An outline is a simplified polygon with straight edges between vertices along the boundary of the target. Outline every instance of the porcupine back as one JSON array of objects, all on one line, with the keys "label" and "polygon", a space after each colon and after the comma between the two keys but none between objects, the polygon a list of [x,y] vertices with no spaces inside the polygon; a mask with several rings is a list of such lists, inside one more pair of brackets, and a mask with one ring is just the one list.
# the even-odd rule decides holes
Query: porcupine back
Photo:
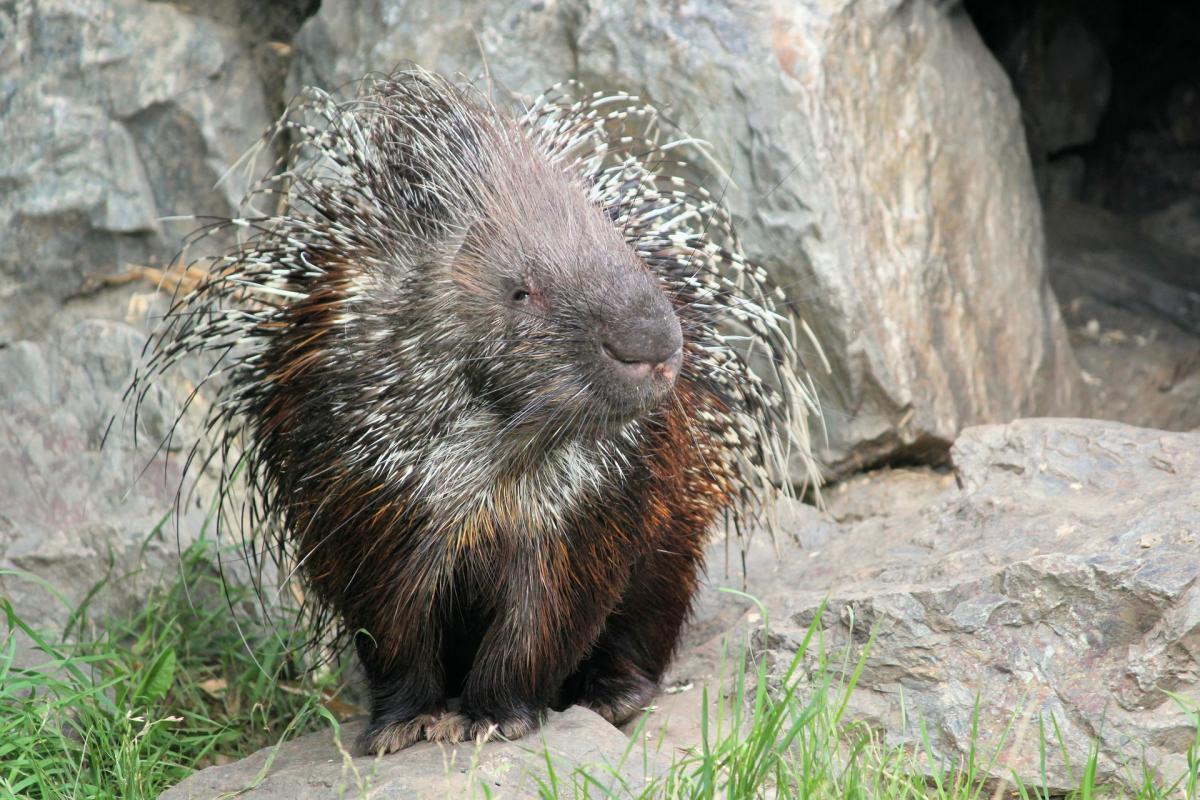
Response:
[{"label": "porcupine back", "polygon": [[[756,522],[773,528],[772,500],[790,489],[788,466],[797,457],[815,483],[807,419],[818,411],[811,382],[796,351],[796,321],[762,269],[745,261],[724,207],[707,191],[684,178],[692,170],[679,152],[698,145],[689,139],[660,144],[657,113],[630,94],[583,93],[571,82],[552,89],[522,113],[510,114],[470,88],[416,69],[363,79],[354,99],[342,102],[317,89],[304,90],[263,142],[291,137],[287,155],[248,195],[240,218],[220,221],[194,237],[232,229],[240,238],[203,285],[175,299],[148,346],[153,354],[135,383],[140,388],[192,352],[210,352],[216,397],[188,465],[216,463],[220,474],[218,530],[237,529],[253,554],[268,530],[272,554],[290,574],[300,573],[316,590],[317,627],[334,627],[353,599],[396,590],[388,566],[389,535],[365,539],[354,532],[429,527],[431,506],[445,511],[444,526],[460,523],[471,502],[498,502],[474,491],[499,479],[494,471],[531,471],[511,496],[527,517],[554,517],[590,482],[616,482],[647,457],[643,423],[633,422],[615,436],[560,445],[539,433],[582,423],[539,411],[538,394],[553,394],[557,373],[532,343],[515,350],[497,330],[464,330],[461,317],[445,307],[449,291],[435,265],[489,233],[488,224],[539,227],[541,214],[560,214],[557,225],[582,225],[544,187],[572,186],[586,197],[655,276],[674,306],[684,331],[685,355],[678,384],[717,400],[682,409],[691,441],[702,450],[711,492],[696,492],[696,504],[718,503],[731,529],[740,533]],[[472,413],[480,401],[529,394],[519,419],[489,426]],[[507,371],[503,390],[472,385],[472,363]],[[438,547],[432,536],[407,547]]]}]

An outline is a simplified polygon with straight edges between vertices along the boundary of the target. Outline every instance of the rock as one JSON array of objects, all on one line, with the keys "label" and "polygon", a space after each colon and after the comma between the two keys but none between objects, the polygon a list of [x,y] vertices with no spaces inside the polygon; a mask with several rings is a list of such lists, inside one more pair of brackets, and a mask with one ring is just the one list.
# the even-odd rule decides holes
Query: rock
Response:
[{"label": "rock", "polygon": [[1175,430],[1200,429],[1200,276],[1193,257],[1149,239],[1126,219],[1099,209],[1072,203],[1047,206],[1048,245],[1051,285],[1062,302],[1075,355],[1087,375],[1090,410],[1095,416],[1147,427]]},{"label": "rock", "polygon": [[1086,161],[1079,155],[1067,155],[1041,165],[1037,172],[1039,190],[1045,206],[1078,201],[1083,197],[1087,170]]},{"label": "rock", "polygon": [[236,170],[217,186],[217,182],[264,131],[272,118],[251,51],[233,29],[179,10],[169,3],[138,0],[48,0],[34,4],[21,2],[0,8],[0,166],[0,342],[38,336],[62,300],[79,291],[86,275],[118,272],[131,263],[158,265],[172,257],[192,223],[170,225],[159,218],[183,214],[228,214],[248,185]]},{"label": "rock", "polygon": [[[1114,84],[1114,69],[1120,78],[1132,70],[1113,68],[1109,58],[1118,59],[1121,47],[1128,49],[1120,4],[1114,0],[1047,0],[1034,4],[995,3],[984,0],[965,0],[964,5],[991,51],[997,55],[1011,81],[1020,105],[1038,187],[1044,202],[1081,199],[1085,193],[1097,150],[1106,139],[1100,125],[1111,107],[1122,108],[1118,89]],[[1104,129],[1110,137],[1113,120],[1109,117]]]},{"label": "rock", "polygon": [[910,467],[879,470],[855,475],[829,488],[823,495],[829,515],[839,522],[850,522],[884,516],[903,517],[929,506],[954,485],[954,475],[924,467]]},{"label": "rock", "polygon": [[547,758],[552,763],[556,781],[564,788],[583,784],[576,770],[583,770],[598,782],[587,789],[606,797],[603,787],[642,787],[647,775],[640,750],[599,715],[577,706],[560,713],[552,712],[539,733],[515,742],[494,742],[478,747],[471,745],[448,746],[422,742],[400,752],[378,758],[352,756],[353,741],[363,727],[362,721],[343,725],[337,737],[324,730],[257,753],[241,761],[200,771],[161,795],[161,800],[205,800],[231,792],[249,800],[318,800],[347,796],[369,798],[443,798],[454,795],[500,798],[540,798],[539,787],[548,779]]},{"label": "rock", "polygon": [[[979,750],[987,760],[1009,723],[1016,719],[991,774],[1005,780],[1013,770],[1027,785],[1040,782],[1038,720],[1046,725],[1048,790],[1053,794],[1077,787],[1058,755],[1050,717],[1056,721],[1075,770],[1085,761],[1091,739],[1100,742],[1098,783],[1138,781],[1140,758],[1171,781],[1184,773],[1196,722],[1167,695],[1172,692],[1194,707],[1200,699],[1200,550],[1200,434],[1168,433],[1097,421],[1034,419],[964,430],[951,451],[960,489],[947,491],[921,511],[861,519],[827,538],[817,554],[786,556],[782,572],[770,581],[771,636],[758,639],[779,671],[787,666],[825,596],[830,600],[820,621],[828,652],[858,655],[871,630],[878,631],[847,714],[878,730],[886,743],[920,746],[919,720],[925,724],[936,757],[963,764],[970,748],[974,705],[978,702]],[[804,660],[811,670],[815,653]]]},{"label": "rock", "polygon": [[1200,191],[1200,146],[1181,144],[1170,131],[1154,129],[1148,130],[1134,130],[1128,131],[1121,143],[1120,156],[1099,164],[1094,177],[1089,173],[1087,200],[1102,205],[1107,209],[1135,217],[1155,213],[1194,196]]},{"label": "rock", "polygon": [[1200,335],[1200,270],[1196,269],[1196,258],[1148,239],[1120,217],[1100,209],[1079,204],[1059,204],[1047,212],[1056,227],[1050,239],[1051,278],[1056,290],[1068,299],[1074,294],[1084,292],[1092,294],[1117,307],[1142,311],[1166,320],[1183,329]]},{"label": "rock", "polygon": [[1036,10],[1006,49],[1002,58],[1024,113],[1031,147],[1043,158],[1048,154],[1076,145],[1086,144],[1094,139],[1109,101],[1112,78],[1104,41],[1087,23],[1094,12],[1090,7],[1077,9],[1049,3]]},{"label": "rock", "polygon": [[[56,631],[96,582],[107,578],[107,588],[95,600],[91,610],[99,617],[143,600],[147,590],[178,570],[178,551],[195,537],[202,514],[185,506],[180,541],[176,542],[174,521],[162,524],[174,501],[180,477],[178,456],[167,461],[154,451],[179,407],[165,385],[148,394],[139,419],[140,446],[133,446],[132,417],[121,413],[121,400],[146,339],[134,329],[118,323],[96,321],[79,324],[56,342],[18,341],[0,350],[0,527],[0,595],[12,601],[18,614],[34,627]],[[113,414],[117,417],[104,448],[100,444]],[[18,648],[19,662],[40,657]]]},{"label": "rock", "polygon": [[765,263],[798,303],[830,356],[832,375],[819,376],[831,438],[824,459],[834,473],[896,457],[938,458],[964,425],[1036,413],[1076,411],[1079,376],[1045,275],[1041,216],[1017,106],[1006,77],[983,46],[966,15],[933,1],[779,5],[760,13],[732,0],[704,0],[682,6],[621,2],[587,5],[487,0],[384,0],[369,4],[326,4],[298,33],[291,89],[305,83],[336,88],[370,70],[387,70],[406,59],[443,73],[481,74],[485,65],[493,81],[524,99],[569,76],[595,88],[630,88],[665,110],[668,137],[676,125],[711,142],[710,150],[733,178],[709,180],[730,202],[751,256]]},{"label": "rock", "polygon": [[1172,248],[1189,257],[1194,265],[1200,264],[1200,198],[1190,197],[1172,204],[1157,212],[1145,216],[1139,222],[1139,228],[1147,235],[1162,245]]},{"label": "rock", "polygon": [[1195,149],[1200,147],[1200,80],[1193,79],[1189,81],[1185,80],[1174,86],[1168,96],[1165,109],[1166,123],[1176,141],[1183,146]]}]

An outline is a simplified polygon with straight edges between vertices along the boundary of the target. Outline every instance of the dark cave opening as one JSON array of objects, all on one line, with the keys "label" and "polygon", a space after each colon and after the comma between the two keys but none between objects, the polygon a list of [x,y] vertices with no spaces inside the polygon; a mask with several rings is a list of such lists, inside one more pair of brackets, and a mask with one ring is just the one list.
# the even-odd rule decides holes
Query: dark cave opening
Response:
[{"label": "dark cave opening", "polygon": [[1172,0],[963,0],[983,40],[1008,75],[1020,104],[1033,171],[1044,210],[1049,278],[1059,301],[1092,402],[1092,415],[1168,429],[1200,428],[1200,34],[1195,3]]},{"label": "dark cave opening", "polygon": [[1041,192],[1048,201],[1067,199],[1098,205],[1120,214],[1141,215],[1158,212],[1181,201],[1194,200],[1200,191],[1200,29],[1194,4],[1172,0],[1021,0],[966,0],[965,5],[982,37],[1007,72],[1022,106],[1027,136]]}]

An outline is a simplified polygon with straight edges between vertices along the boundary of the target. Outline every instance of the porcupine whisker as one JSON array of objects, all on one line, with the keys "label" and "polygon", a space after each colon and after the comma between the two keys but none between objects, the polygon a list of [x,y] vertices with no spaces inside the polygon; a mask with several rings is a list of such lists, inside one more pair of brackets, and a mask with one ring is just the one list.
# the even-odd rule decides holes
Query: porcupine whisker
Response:
[{"label": "porcupine whisker", "polygon": [[[567,398],[565,402],[559,403],[553,411],[551,417],[545,422],[548,430],[552,428],[556,430],[556,438],[562,438],[565,430],[570,430],[576,420],[572,419],[581,415],[580,406],[577,401],[589,391],[589,387],[583,385],[578,388],[574,394]],[[556,427],[554,424],[558,417],[563,414],[567,415],[567,419],[561,422]],[[526,442],[522,449],[527,449],[534,440],[531,436]]]},{"label": "porcupine whisker", "polygon": [[[155,449],[135,478],[135,482],[143,477],[159,454],[165,452],[170,452],[170,446],[176,431],[187,411],[198,396],[203,386],[214,374],[210,371],[192,390],[183,403],[180,411],[168,428],[167,432],[160,440]],[[139,394],[134,407],[138,408],[151,387],[148,384],[146,390]],[[164,458],[164,479],[166,476],[167,459]],[[135,410],[134,425],[136,432],[137,422],[137,411]]]},{"label": "porcupine whisker", "polygon": [[544,396],[536,398],[534,402],[530,404],[512,416],[501,429],[499,433],[499,437],[504,437],[519,427],[549,403],[550,399]]},{"label": "porcupine whisker", "polygon": [[[586,385],[581,385],[576,391],[563,402],[559,403],[545,423],[546,431],[555,430],[554,438],[560,440],[565,438],[566,432],[576,428],[577,423],[584,421],[582,417],[586,412],[587,406],[579,402],[591,389]],[[522,452],[528,450],[538,437],[529,437],[521,448]],[[555,426],[555,423],[559,416],[566,414],[566,419]]]}]

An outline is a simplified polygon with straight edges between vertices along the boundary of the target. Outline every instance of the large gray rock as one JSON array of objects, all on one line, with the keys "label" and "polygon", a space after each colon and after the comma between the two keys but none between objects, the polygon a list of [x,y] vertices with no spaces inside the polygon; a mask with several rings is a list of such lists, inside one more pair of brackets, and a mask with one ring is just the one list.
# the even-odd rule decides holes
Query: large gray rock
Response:
[{"label": "large gray rock", "polygon": [[185,214],[228,214],[247,186],[243,175],[236,172],[218,186],[217,181],[262,134],[271,117],[252,54],[233,29],[184,12],[169,3],[134,0],[47,0],[0,4],[0,210],[0,342],[38,336],[63,299],[78,291],[86,275],[122,270],[129,262],[158,265],[175,253],[188,226],[163,224],[161,217]]},{"label": "large gray rock", "polygon": [[1190,257],[1193,264],[1200,262],[1200,197],[1192,196],[1179,201],[1155,213],[1146,216],[1139,221],[1139,226],[1145,233],[1158,242]]},{"label": "large gray rock", "polygon": [[[155,388],[147,396],[138,420],[140,445],[133,445],[133,416],[122,412],[121,397],[131,378],[145,340],[135,329],[120,323],[94,321],[78,324],[53,341],[18,341],[0,350],[0,596],[12,601],[18,614],[33,626],[55,632],[98,580],[108,580],[107,588],[95,598],[92,609],[99,617],[145,599],[146,591],[178,572],[178,547],[186,547],[197,534],[203,514],[193,507],[183,506],[178,543],[174,519],[158,527],[172,506],[180,480],[180,453],[155,452],[178,408],[175,398],[187,391],[185,386]],[[115,413],[116,419],[103,449],[100,444]],[[37,658],[33,653],[18,651],[19,661]]]},{"label": "large gray rock", "polygon": [[1002,59],[1010,74],[1024,113],[1031,146],[1036,150],[1038,162],[1044,160],[1047,155],[1071,146],[1089,143],[1094,139],[1108,104],[1111,86],[1111,70],[1102,39],[1089,23],[1088,17],[1096,15],[1095,5],[1106,6],[1099,16],[1115,15],[1110,3],[1089,3],[1078,9],[1048,4],[1033,13],[1002,55]]},{"label": "large gray rock", "polygon": [[481,74],[486,66],[496,83],[525,98],[568,76],[598,88],[626,88],[665,109],[666,118],[710,142],[717,161],[727,166],[734,185],[711,181],[730,201],[751,255],[765,263],[796,300],[821,339],[834,368],[822,391],[832,440],[825,459],[835,471],[903,454],[920,456],[943,451],[963,425],[1045,412],[1075,412],[1078,375],[1051,291],[1044,280],[1043,230],[1017,104],[1004,74],[983,46],[966,16],[946,3],[850,0],[748,7],[732,0],[707,0],[682,6],[632,2],[588,4],[477,0],[379,0],[362,4],[328,3],[298,33],[292,83],[336,88],[370,70],[388,70],[404,59],[444,73]]},{"label": "large gray rock", "polygon": [[[862,512],[834,535],[823,535],[808,557],[790,556],[764,589],[774,622],[763,646],[781,671],[789,662],[824,597],[830,598],[821,621],[827,649],[838,654],[848,645],[856,657],[874,626],[878,632],[847,713],[879,730],[887,742],[920,746],[919,720],[924,720],[935,754],[957,764],[969,754],[974,708],[978,701],[979,751],[988,758],[1010,722],[1016,721],[992,773],[999,779],[1014,771],[1028,784],[1039,782],[1038,721],[1045,722],[1050,790],[1076,788],[1091,740],[1100,741],[1099,781],[1136,781],[1141,757],[1170,781],[1186,772],[1186,752],[1196,733],[1195,709],[1200,697],[1200,435],[1133,428],[1114,423],[1076,420],[1022,420],[1011,425],[968,428],[953,446],[958,489],[943,489],[924,510],[902,514]],[[1059,756],[1050,717],[1054,717],[1076,772],[1074,785]],[[1193,709],[1190,715],[1167,694],[1174,693]]]},{"label": "large gray rock", "polygon": [[[328,731],[311,734],[273,749],[269,747],[235,764],[206,768],[161,795],[162,800],[207,800],[230,793],[254,800],[325,800],[341,797],[368,798],[443,798],[455,796],[504,798],[508,800],[542,797],[538,787],[550,784],[548,761],[552,767],[556,781],[565,794],[586,787],[591,795],[607,796],[601,788],[640,787],[653,773],[644,768],[642,751],[596,713],[575,706],[563,713],[552,713],[539,733],[513,742],[492,742],[479,747],[467,744],[452,747],[423,742],[398,753],[376,758],[351,755],[354,739],[363,730],[361,721],[343,726],[337,738]],[[588,782],[575,771],[582,770],[596,782]]]}]

